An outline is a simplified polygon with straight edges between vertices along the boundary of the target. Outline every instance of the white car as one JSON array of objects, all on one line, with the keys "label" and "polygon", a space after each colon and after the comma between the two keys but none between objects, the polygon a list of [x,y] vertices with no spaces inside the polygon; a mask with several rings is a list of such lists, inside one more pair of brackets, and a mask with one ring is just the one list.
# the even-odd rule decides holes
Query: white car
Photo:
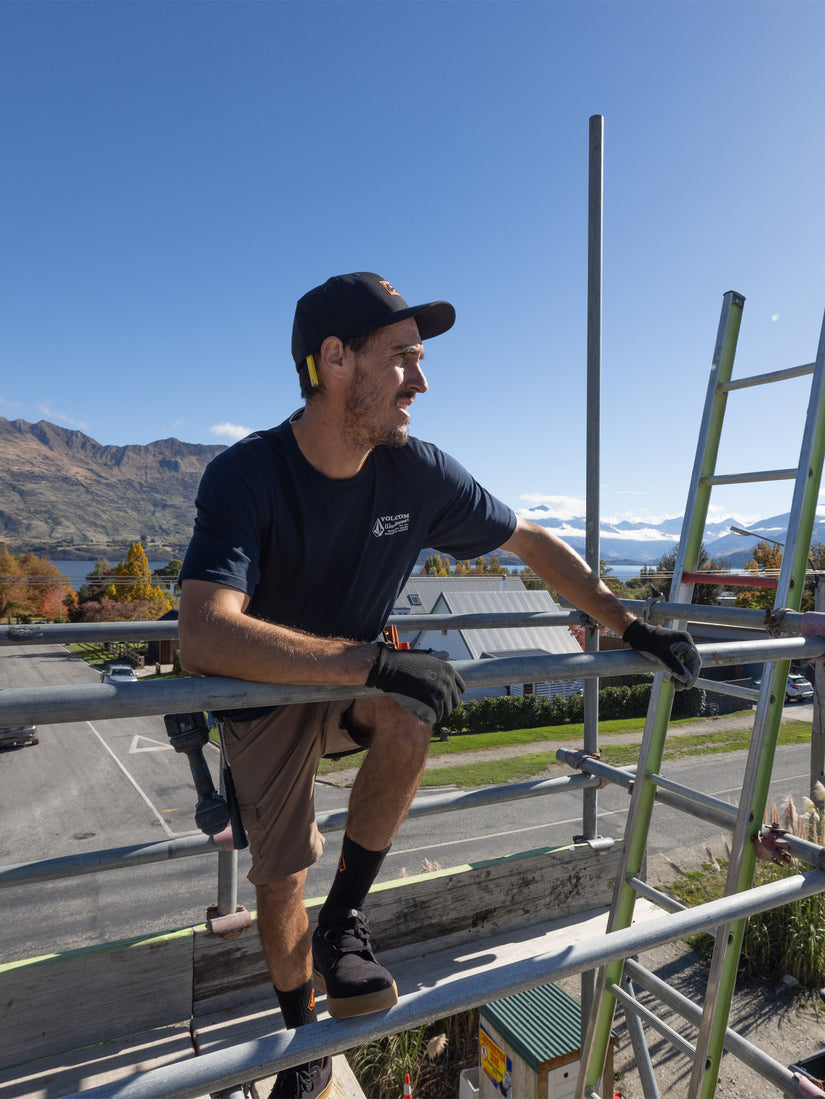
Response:
[{"label": "white car", "polygon": [[109,667],[102,677],[103,682],[117,685],[131,683],[137,683],[138,679],[133,668],[129,665],[125,665],[116,664]]},{"label": "white car", "polygon": [[789,674],[785,690],[785,698],[786,702],[793,701],[808,701],[813,699],[814,693],[811,683],[803,676],[796,674]]}]

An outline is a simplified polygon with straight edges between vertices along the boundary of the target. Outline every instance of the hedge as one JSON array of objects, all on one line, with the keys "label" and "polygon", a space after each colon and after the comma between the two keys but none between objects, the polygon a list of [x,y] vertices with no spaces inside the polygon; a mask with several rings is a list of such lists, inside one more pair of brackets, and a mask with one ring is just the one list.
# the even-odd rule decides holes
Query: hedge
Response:
[{"label": "hedge", "polygon": [[[447,733],[504,731],[523,728],[532,728],[581,722],[583,717],[583,701],[581,695],[574,694],[567,697],[529,694],[522,696],[493,696],[476,699],[458,705],[448,718],[439,724],[438,729]],[[599,692],[599,717],[604,720],[646,716],[652,683],[647,682],[630,686],[603,687]],[[684,717],[701,715],[705,708],[705,691],[694,687],[687,691],[675,692],[672,716]]]}]

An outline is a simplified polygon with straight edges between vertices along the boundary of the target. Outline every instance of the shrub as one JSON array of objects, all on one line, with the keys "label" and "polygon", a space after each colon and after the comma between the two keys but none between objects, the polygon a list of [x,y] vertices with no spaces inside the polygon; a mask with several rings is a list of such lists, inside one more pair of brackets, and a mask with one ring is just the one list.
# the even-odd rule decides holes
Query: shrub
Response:
[{"label": "shrub", "polygon": [[[577,694],[568,697],[531,694],[523,696],[493,696],[471,700],[456,707],[450,716],[438,725],[438,730],[449,733],[506,731],[523,728],[533,728],[579,722],[583,719],[583,698]],[[646,716],[652,683],[648,681],[640,684],[602,687],[599,692],[599,711],[601,719],[606,720]],[[692,687],[689,691],[675,692],[672,715],[684,717],[701,715],[705,708],[705,691]]]}]

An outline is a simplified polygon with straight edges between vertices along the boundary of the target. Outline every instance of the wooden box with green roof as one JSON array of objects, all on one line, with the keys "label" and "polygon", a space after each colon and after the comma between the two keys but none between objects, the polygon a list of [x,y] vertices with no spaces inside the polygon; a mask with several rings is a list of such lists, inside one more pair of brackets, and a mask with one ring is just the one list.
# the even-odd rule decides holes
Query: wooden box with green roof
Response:
[{"label": "wooden box with green roof", "polygon": [[[493,1002],[480,1008],[479,1044],[480,1064],[478,1098],[485,1099],[574,1099],[581,1051],[581,1009],[579,1003],[555,984],[546,984]],[[609,1064],[606,1094],[612,1094],[612,1057]]]}]

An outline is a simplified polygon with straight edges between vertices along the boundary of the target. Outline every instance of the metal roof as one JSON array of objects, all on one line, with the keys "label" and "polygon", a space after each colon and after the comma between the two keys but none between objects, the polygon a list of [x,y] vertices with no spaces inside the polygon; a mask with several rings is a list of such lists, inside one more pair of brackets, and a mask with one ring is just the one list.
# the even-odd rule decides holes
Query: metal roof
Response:
[{"label": "metal roof", "polygon": [[[558,655],[581,652],[581,648],[567,626],[543,627],[522,626],[513,628],[468,629],[459,631],[472,659],[481,659],[484,653],[523,653],[527,650]],[[444,587],[433,609],[435,613],[467,614],[485,612],[505,612],[524,611],[547,612],[559,609],[546,590],[495,591],[467,592]]]},{"label": "metal roof", "polygon": [[517,1054],[537,1073],[550,1062],[581,1051],[581,1009],[579,1003],[555,984],[546,984],[493,1002],[480,1008],[481,1025],[487,1022],[495,1028]]},{"label": "metal roof", "polygon": [[[394,613],[431,613],[433,608],[443,589],[457,591],[525,591],[524,583],[519,577],[507,575],[498,575],[456,576],[414,576],[409,578],[395,601]],[[410,596],[417,597],[418,601],[410,600]]]}]

